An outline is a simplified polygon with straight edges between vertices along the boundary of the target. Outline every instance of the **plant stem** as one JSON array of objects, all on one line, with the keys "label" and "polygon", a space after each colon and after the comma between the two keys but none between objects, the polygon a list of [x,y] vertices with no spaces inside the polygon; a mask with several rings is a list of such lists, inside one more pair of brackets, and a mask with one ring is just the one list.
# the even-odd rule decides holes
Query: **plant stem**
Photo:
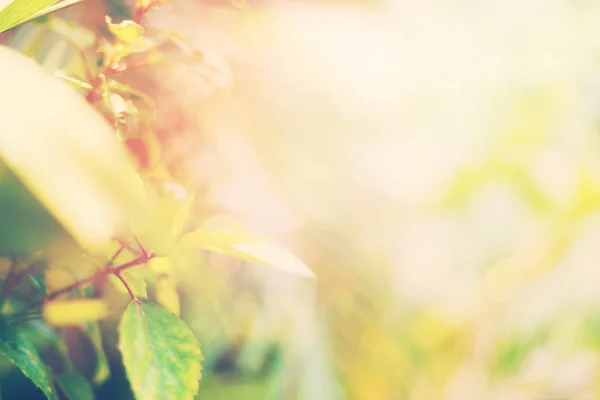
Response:
[{"label": "plant stem", "polygon": [[[51,293],[46,296],[46,300],[52,300],[62,295],[70,292],[86,284],[94,282],[107,277],[108,275],[113,274],[124,284],[130,295],[133,293],[129,286],[121,275],[121,272],[129,268],[146,263],[156,256],[152,253],[150,253],[144,248],[136,237],[136,239],[142,249],[143,254],[130,261],[115,267],[110,265],[112,261],[117,258],[120,253],[124,250],[125,246],[123,244],[112,258],[109,263],[92,275],[86,278],[79,280],[68,286]],[[135,299],[134,294],[131,298]]]},{"label": "plant stem", "polygon": [[129,284],[127,282],[123,277],[120,272],[116,271],[115,270],[114,274],[122,283],[128,292],[133,301],[139,302],[138,298],[135,295]]}]

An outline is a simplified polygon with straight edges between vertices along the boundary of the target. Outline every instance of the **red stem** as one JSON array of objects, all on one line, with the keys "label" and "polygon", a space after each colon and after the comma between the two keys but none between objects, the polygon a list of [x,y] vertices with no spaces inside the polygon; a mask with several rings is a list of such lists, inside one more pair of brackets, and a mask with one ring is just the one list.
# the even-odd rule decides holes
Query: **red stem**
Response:
[{"label": "red stem", "polygon": [[135,295],[129,284],[127,282],[122,276],[120,272],[116,271],[115,270],[114,274],[122,283],[128,292],[133,301],[139,302],[138,298]]},{"label": "red stem", "polygon": [[[62,295],[70,292],[84,285],[107,277],[108,275],[113,274],[123,283],[133,299],[135,299],[132,290],[121,275],[121,272],[131,267],[147,263],[150,260],[156,255],[147,252],[142,246],[144,254],[143,254],[132,260],[116,267],[111,267],[110,262],[105,267],[92,275],[76,282],[66,287],[51,293],[46,296],[46,300],[52,300]],[[113,256],[111,260],[112,262],[122,252],[125,246],[121,246],[119,250]]]}]

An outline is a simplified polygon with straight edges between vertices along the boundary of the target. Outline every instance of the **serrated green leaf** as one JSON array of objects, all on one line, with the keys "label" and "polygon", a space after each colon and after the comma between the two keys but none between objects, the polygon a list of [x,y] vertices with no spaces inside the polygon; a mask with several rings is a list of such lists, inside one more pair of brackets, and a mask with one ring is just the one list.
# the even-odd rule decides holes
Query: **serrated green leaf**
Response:
[{"label": "serrated green leaf", "polygon": [[60,375],[56,379],[56,383],[68,400],[93,400],[95,397],[91,386],[84,376],[74,370],[68,372]]},{"label": "serrated green leaf", "polygon": [[203,358],[198,342],[190,328],[179,318],[164,308],[154,303],[131,301],[123,314],[119,327],[119,349],[122,355],[125,368],[134,394],[138,400],[182,400],[193,399],[198,389],[201,376],[201,362]]},{"label": "serrated green leaf", "polygon": [[50,381],[48,372],[39,355],[35,347],[25,336],[3,321],[0,321],[0,351],[3,353],[46,395],[48,399],[55,400],[59,399]]}]

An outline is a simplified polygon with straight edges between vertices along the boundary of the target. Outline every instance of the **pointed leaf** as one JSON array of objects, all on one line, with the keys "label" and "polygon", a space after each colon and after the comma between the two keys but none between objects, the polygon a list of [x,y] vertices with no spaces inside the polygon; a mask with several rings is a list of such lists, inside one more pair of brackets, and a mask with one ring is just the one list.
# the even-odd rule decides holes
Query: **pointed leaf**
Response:
[{"label": "pointed leaf", "polygon": [[207,250],[229,255],[252,262],[273,267],[306,276],[314,276],[311,270],[301,261],[289,251],[273,242],[252,233],[225,217],[221,216],[211,219],[199,229],[182,236],[178,246],[185,248],[195,248]]},{"label": "pointed leaf", "polygon": [[38,12],[20,21],[18,24],[19,25],[44,17],[50,14],[55,13],[62,10],[82,2],[83,0],[63,0],[56,2],[50,6],[45,8]]},{"label": "pointed leaf", "polygon": [[148,302],[139,302],[131,301],[124,313],[119,326],[119,349],[123,357],[123,362],[133,391],[137,399],[152,400],[189,400],[193,399],[198,389],[201,372],[201,362],[203,358],[198,342],[190,328],[179,318],[161,306]]},{"label": "pointed leaf", "polygon": [[12,28],[24,22],[44,9],[54,4],[58,0],[14,0],[0,10],[0,33]]},{"label": "pointed leaf", "polygon": [[[254,243],[245,243],[231,246],[230,249],[223,249],[222,252],[234,255],[242,253],[251,257],[248,261],[260,260],[260,264],[265,265],[310,277],[314,276],[313,272],[300,260],[288,250],[270,241],[262,241]],[[231,248],[237,252],[230,252]]]},{"label": "pointed leaf", "polygon": [[43,312],[44,318],[48,324],[56,326],[73,325],[100,320],[108,315],[108,308],[105,301],[98,299],[91,299],[84,298],[64,301],[55,301],[45,304],[43,308]]},{"label": "pointed leaf", "polygon": [[93,400],[95,397],[91,385],[85,378],[85,377],[75,370],[70,371],[60,375],[55,379],[58,386],[68,400]]},{"label": "pointed leaf", "polygon": [[54,400],[58,400],[56,393],[50,381],[48,372],[33,344],[27,338],[3,321],[0,321],[0,352],[4,353],[37,387],[41,389],[48,399]]}]

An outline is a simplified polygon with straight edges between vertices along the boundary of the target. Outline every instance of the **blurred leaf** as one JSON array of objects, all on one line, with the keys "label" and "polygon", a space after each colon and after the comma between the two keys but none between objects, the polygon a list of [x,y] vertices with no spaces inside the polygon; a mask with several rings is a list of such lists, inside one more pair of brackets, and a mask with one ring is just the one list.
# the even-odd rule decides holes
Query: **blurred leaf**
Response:
[{"label": "blurred leaf", "polygon": [[183,236],[178,244],[183,248],[195,248],[207,250],[229,255],[255,263],[264,265],[306,276],[314,276],[307,266],[290,252],[282,247],[255,234],[251,233],[230,219],[224,216],[217,216],[208,221],[200,228]]},{"label": "blurred leaf", "polygon": [[44,305],[43,310],[44,319],[51,325],[59,326],[68,325],[77,325],[88,322],[100,320],[108,315],[108,309],[107,305],[103,300],[82,298],[73,300],[57,301],[50,302]]},{"label": "blurred leaf", "polygon": [[180,317],[180,304],[179,295],[177,291],[177,286],[175,280],[171,276],[165,275],[159,275],[156,279],[155,287],[156,293],[156,297],[157,303],[161,305],[174,314]]},{"label": "blurred leaf", "polygon": [[43,338],[46,342],[50,342],[51,346],[56,349],[61,357],[57,357],[55,352],[51,353],[53,358],[49,361],[52,367],[51,369],[55,378],[56,383],[68,400],[85,400],[94,398],[91,386],[87,380],[81,374],[76,371],[70,358],[69,353],[64,343],[57,334],[57,332],[42,321],[37,320],[26,323],[22,332],[30,338]]},{"label": "blurred leaf", "polygon": [[137,399],[152,400],[180,400],[193,399],[198,389],[201,376],[201,362],[203,357],[196,338],[190,328],[179,318],[161,306],[148,302],[141,302],[131,301],[124,313],[119,326],[119,349],[123,357],[123,362],[133,391]]},{"label": "blurred leaf", "polygon": [[58,400],[58,397],[50,381],[48,372],[33,344],[26,339],[23,335],[5,322],[0,320],[0,351],[6,355],[37,387],[41,389],[48,398],[54,400]]},{"label": "blurred leaf", "polygon": [[85,0],[63,0],[55,3],[23,21],[21,22],[23,23],[31,21],[35,19],[42,18],[50,14],[60,11],[64,9],[80,3]]},{"label": "blurred leaf", "polygon": [[54,4],[57,0],[14,0],[0,10],[0,33],[12,28],[27,21],[31,20],[34,16],[38,17],[42,15],[38,15],[41,11]]},{"label": "blurred leaf", "polygon": [[59,224],[12,173],[0,174],[0,256],[10,256],[14,254],[26,253],[49,244],[57,235],[64,234],[64,230]]},{"label": "blurred leaf", "polygon": [[56,379],[58,386],[68,400],[93,400],[95,397],[91,386],[84,376],[74,370],[69,371],[69,372],[59,375]]},{"label": "blurred leaf", "polygon": [[245,233],[212,231],[201,228],[187,234],[182,237],[180,244],[182,247],[197,248],[201,249],[214,250],[222,247],[242,244],[250,242],[264,241],[264,237]]},{"label": "blurred leaf", "polygon": [[47,290],[51,292],[64,288],[74,283],[78,279],[73,274],[73,273],[65,269],[50,266],[44,271],[45,275],[45,279]]},{"label": "blurred leaf", "polygon": [[524,336],[519,336],[511,335],[500,339],[496,345],[495,352],[493,358],[490,373],[497,374],[502,376],[511,375],[517,373],[520,367],[534,348],[543,345],[547,338],[549,332],[545,329],[540,329],[532,334]]},{"label": "blurred leaf", "polygon": [[191,208],[193,204],[195,195],[192,192],[185,201],[182,202],[178,210],[176,211],[173,223],[173,233],[175,236],[179,236],[187,223]]},{"label": "blurred leaf", "polygon": [[105,17],[108,27],[109,31],[116,37],[120,40],[126,43],[130,43],[136,41],[143,35],[145,30],[142,26],[131,20],[125,20],[117,24],[112,23],[110,16]]},{"label": "blurred leaf", "polygon": [[94,322],[86,324],[86,332],[88,335],[96,352],[95,358],[96,362],[96,366],[93,379],[95,384],[99,385],[105,382],[110,377],[110,372],[109,363],[103,346],[101,333],[99,325],[97,322]]},{"label": "blurred leaf", "polygon": [[0,118],[3,130],[0,134],[0,155],[7,165],[24,184],[72,235],[81,245],[91,248],[102,245],[116,235],[129,233],[129,218],[140,212],[142,195],[141,179],[132,167],[124,150],[102,117],[77,94],[72,88],[48,74],[30,59],[8,48],[0,47],[0,85],[3,89],[0,93]]},{"label": "blurred leaf", "polygon": [[167,275],[171,275],[173,271],[171,260],[167,257],[155,257],[148,263],[149,267],[155,275],[163,274]]},{"label": "blurred leaf", "polygon": [[155,293],[156,302],[161,305],[176,315],[180,317],[181,309],[179,294],[177,290],[177,282],[173,275],[173,264],[170,257],[157,257],[151,260],[149,264],[149,267],[155,277],[154,281]]}]

